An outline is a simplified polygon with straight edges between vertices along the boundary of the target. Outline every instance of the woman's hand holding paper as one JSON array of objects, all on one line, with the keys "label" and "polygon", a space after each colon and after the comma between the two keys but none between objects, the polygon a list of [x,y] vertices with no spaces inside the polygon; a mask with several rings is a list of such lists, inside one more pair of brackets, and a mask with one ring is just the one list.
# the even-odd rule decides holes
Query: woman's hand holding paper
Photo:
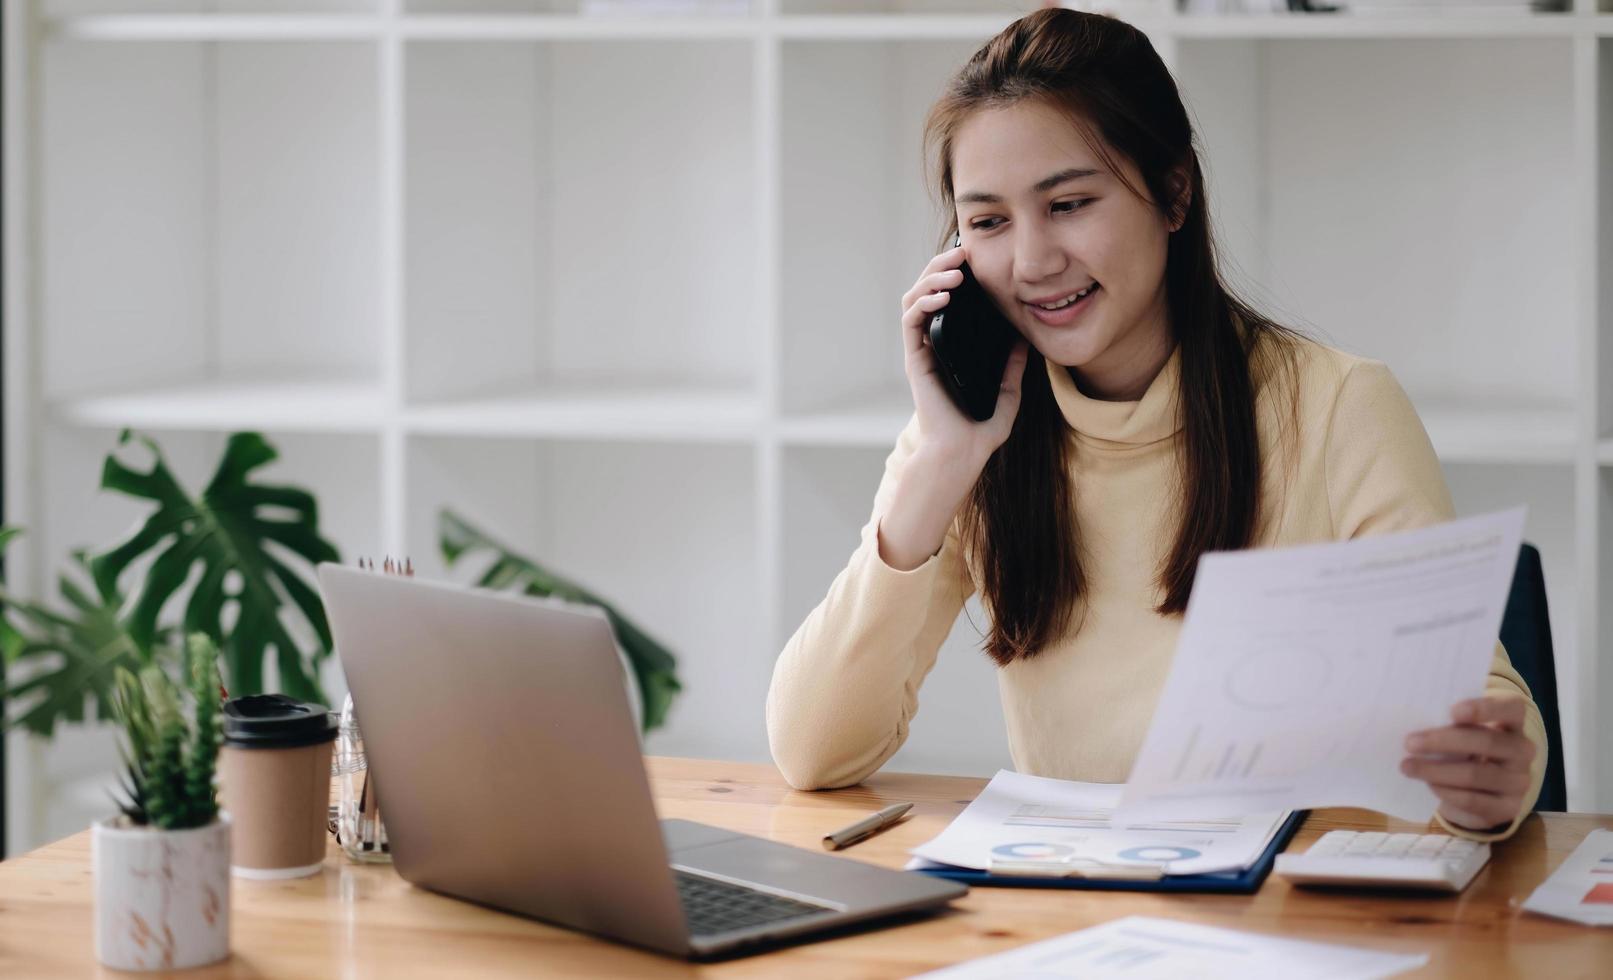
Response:
[{"label": "woman's hand holding paper", "polygon": [[1522,732],[1526,716],[1526,704],[1520,698],[1491,696],[1460,702],[1452,708],[1453,725],[1413,733],[1406,739],[1407,758],[1400,763],[1403,774],[1426,781],[1440,800],[1439,812],[1451,823],[1480,833],[1509,825],[1519,812],[1531,784],[1530,766],[1537,748]]}]

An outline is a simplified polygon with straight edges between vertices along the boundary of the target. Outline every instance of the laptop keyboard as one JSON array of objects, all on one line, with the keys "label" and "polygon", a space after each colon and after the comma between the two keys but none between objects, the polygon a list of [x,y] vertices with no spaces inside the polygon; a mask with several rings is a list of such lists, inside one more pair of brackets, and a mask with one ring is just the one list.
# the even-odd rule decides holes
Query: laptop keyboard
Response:
[{"label": "laptop keyboard", "polygon": [[832,910],[824,906],[811,904],[679,870],[673,869],[680,896],[692,934],[715,934],[799,918]]}]

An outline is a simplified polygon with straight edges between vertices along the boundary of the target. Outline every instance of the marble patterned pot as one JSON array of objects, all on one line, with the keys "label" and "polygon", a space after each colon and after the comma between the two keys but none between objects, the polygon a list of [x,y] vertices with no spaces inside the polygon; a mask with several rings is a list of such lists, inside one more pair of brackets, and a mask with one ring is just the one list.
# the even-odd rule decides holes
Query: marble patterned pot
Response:
[{"label": "marble patterned pot", "polygon": [[182,969],[217,962],[229,956],[230,888],[230,820],[222,813],[208,826],[184,830],[165,830],[129,825],[122,815],[95,823],[92,831],[97,959],[107,967],[126,970]]}]

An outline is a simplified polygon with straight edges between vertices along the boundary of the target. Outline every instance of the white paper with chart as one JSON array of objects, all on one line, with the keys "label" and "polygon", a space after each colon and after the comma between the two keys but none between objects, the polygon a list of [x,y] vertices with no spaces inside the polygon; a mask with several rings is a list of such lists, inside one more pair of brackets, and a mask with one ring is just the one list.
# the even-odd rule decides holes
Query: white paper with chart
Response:
[{"label": "white paper with chart", "polygon": [[1613,831],[1598,829],[1590,832],[1570,855],[1525,901],[1523,907],[1533,912],[1590,925],[1613,926]]},{"label": "white paper with chart", "polygon": [[999,771],[988,785],[940,835],[910,852],[931,863],[985,871],[1000,863],[1048,862],[1050,874],[1059,874],[1058,865],[1102,877],[1107,870],[1154,867],[1174,876],[1244,869],[1255,863],[1288,815],[1274,812],[1245,818],[1183,821],[1144,821],[1134,825],[1111,825],[1111,814],[1120,796],[1120,785],[1074,782],[1003,771]]},{"label": "white paper with chart", "polygon": [[1415,530],[1313,546],[1208,554],[1201,559],[1172,668],[1118,810],[1126,819],[1216,815],[1328,806],[1358,806],[1421,822],[1433,816],[1438,801],[1426,784],[1399,773],[1406,735],[1450,723],[1450,706],[1483,693],[1518,555],[1525,513],[1522,507]]},{"label": "white paper with chart", "polygon": [[1427,964],[1428,955],[1383,952],[1328,943],[1306,942],[1153,917],[1131,916],[923,975],[917,980],[1042,980],[1120,978],[1127,980],[1377,980],[1392,977]]}]

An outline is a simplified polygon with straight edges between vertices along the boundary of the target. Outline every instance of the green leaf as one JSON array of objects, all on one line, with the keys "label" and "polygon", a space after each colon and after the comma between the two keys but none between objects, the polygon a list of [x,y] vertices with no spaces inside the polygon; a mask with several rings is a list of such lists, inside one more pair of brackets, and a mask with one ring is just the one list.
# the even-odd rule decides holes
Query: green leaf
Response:
[{"label": "green leaf", "polygon": [[[111,699],[116,669],[136,670],[164,659],[160,632],[155,642],[142,644],[130,633],[119,614],[124,600],[116,593],[92,596],[65,574],[57,584],[76,616],[61,616],[34,603],[21,601],[0,586],[0,651],[4,652],[6,670],[0,673],[0,686],[5,690],[8,713],[0,727],[20,727],[42,736],[50,736],[58,722],[84,721],[87,700],[95,704],[94,718],[111,719]],[[80,572],[89,573],[79,555]]]},{"label": "green leaf", "polygon": [[[329,703],[319,683],[319,665],[331,650],[330,628],[317,592],[283,556],[295,557],[310,566],[340,559],[335,547],[319,534],[317,502],[306,490],[250,482],[254,471],[278,458],[276,450],[257,432],[232,434],[218,467],[201,495],[194,498],[178,484],[154,441],[125,432],[120,442],[144,445],[153,459],[148,469],[140,470],[110,453],[103,469],[102,488],[151,502],[156,508],[126,541],[92,559],[93,578],[101,589],[114,588],[137,559],[153,555],[149,571],[134,592],[128,630],[139,645],[158,642],[162,612],[201,565],[201,575],[184,606],[183,630],[207,634],[222,650],[233,694],[263,693],[264,662],[273,650],[284,692],[301,699]],[[306,651],[295,641],[286,621],[300,619],[318,642]],[[233,627],[225,629],[225,609],[236,606]],[[230,571],[240,576],[236,592],[225,587]]]},{"label": "green leaf", "polygon": [[444,560],[451,566],[467,554],[491,552],[495,560],[477,583],[479,587],[500,590],[518,588],[527,595],[553,597],[596,606],[605,613],[637,680],[642,702],[643,725],[647,732],[663,724],[672,701],[682,687],[676,677],[676,660],[669,650],[596,595],[529,559],[514,553],[449,510],[439,513],[439,543]]}]

